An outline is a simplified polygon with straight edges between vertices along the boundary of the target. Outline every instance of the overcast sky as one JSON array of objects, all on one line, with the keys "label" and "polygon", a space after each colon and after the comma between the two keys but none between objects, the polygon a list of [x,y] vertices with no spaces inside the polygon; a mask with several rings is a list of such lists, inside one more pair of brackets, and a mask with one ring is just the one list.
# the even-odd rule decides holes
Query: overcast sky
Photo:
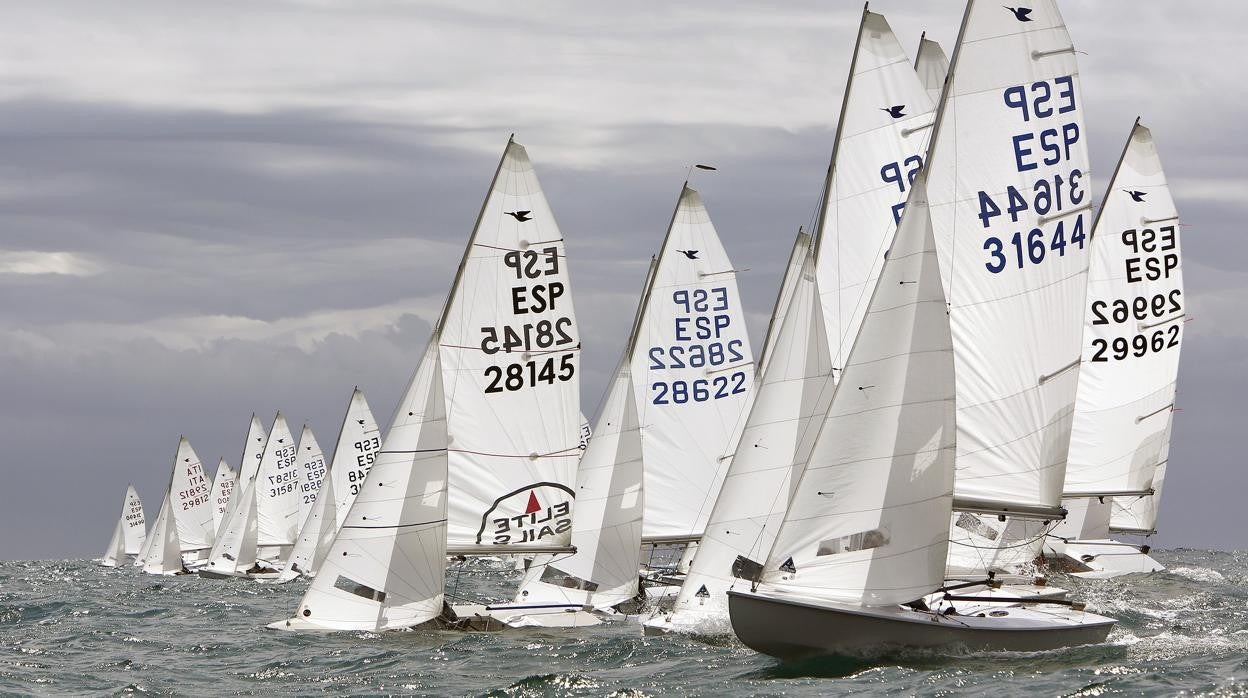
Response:
[{"label": "overcast sky", "polygon": [[[0,13],[0,467],[0,559],[98,556],[110,537],[128,481],[135,484],[154,518],[180,433],[188,436],[210,472],[221,455],[237,465],[249,416],[283,410],[294,428],[306,420],[330,449],[354,385],[362,389],[385,424],[428,336],[508,133],[527,146],[566,237],[585,350],[584,410],[593,413],[620,348],[649,257],[658,247],[688,165],[701,161],[720,167],[695,179],[740,276],[755,344],[760,342],[794,233],[810,223],[822,185],[861,5],[854,2],[727,3],[715,0],[627,3],[314,0],[212,2],[56,0],[5,4]],[[1191,298],[1159,546],[1248,548],[1243,447],[1248,368],[1248,243],[1239,224],[1248,212],[1248,102],[1241,63],[1248,3],[1070,2],[1062,4],[1079,56],[1096,191],[1101,191],[1136,114],[1154,131],[1182,215],[1185,281]],[[952,51],[963,3],[874,2],[912,53],[924,29]]]}]

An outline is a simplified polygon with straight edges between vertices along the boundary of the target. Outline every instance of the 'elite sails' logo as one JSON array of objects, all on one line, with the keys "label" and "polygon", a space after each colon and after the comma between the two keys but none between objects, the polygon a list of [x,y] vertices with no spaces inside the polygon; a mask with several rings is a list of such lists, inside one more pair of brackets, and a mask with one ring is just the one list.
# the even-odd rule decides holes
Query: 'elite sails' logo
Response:
[{"label": "'elite sails' logo", "polygon": [[564,545],[569,542],[572,523],[571,511],[574,494],[570,488],[558,483],[540,482],[522,488],[501,497],[484,513],[477,537],[477,544],[514,545],[541,542],[551,545]]}]

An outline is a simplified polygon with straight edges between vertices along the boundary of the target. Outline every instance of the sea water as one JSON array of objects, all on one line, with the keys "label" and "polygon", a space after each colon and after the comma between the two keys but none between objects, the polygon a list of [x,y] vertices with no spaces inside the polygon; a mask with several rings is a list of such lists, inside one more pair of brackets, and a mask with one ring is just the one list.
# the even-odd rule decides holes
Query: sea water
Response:
[{"label": "sea water", "polygon": [[[1170,568],[1164,573],[1091,582],[1058,575],[1051,583],[1071,590],[1094,610],[1120,619],[1107,644],[1038,653],[973,653],[952,657],[928,655],[901,656],[878,662],[818,661],[789,666],[753,652],[732,638],[644,637],[635,621],[574,630],[529,629],[475,634],[433,630],[300,634],[266,630],[264,624],[291,616],[307,584],[267,585],[249,581],[150,576],[130,567],[109,570],[90,561],[0,562],[0,694],[103,695],[484,695],[507,696],[586,695],[644,696],[863,695],[1176,695],[1248,695],[1248,552],[1155,551],[1154,556]],[[502,597],[518,577],[509,563],[477,562],[450,568],[447,587],[467,598]]]}]

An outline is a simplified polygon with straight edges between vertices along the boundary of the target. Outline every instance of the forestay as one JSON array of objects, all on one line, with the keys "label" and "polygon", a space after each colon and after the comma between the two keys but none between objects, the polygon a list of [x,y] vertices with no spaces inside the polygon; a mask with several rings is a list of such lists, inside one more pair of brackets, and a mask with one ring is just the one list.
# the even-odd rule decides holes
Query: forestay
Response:
[{"label": "forestay", "polygon": [[293,544],[298,531],[298,521],[299,505],[297,448],[284,417],[279,411],[274,420],[255,481],[255,495],[258,538],[256,543],[260,546],[288,546]]},{"label": "forestay", "polygon": [[840,368],[853,342],[879,271],[903,210],[910,185],[923,161],[933,121],[933,104],[905,52],[883,16],[864,10],[826,182],[822,213],[814,241],[821,301],[835,366]]},{"label": "forestay", "polygon": [[297,449],[298,472],[297,485],[298,505],[297,528],[301,528],[307,519],[321,490],[327,472],[327,468],[322,450],[309,426],[305,424],[299,437]]},{"label": "forestay", "polygon": [[1113,496],[1145,516],[1126,522],[1129,529],[1152,531],[1155,507],[1135,505],[1131,500],[1153,493],[1159,480],[1157,474],[1168,458],[1181,340],[1186,315],[1180,259],[1180,223],[1150,130],[1137,123],[1133,128],[1118,167],[1110,183],[1093,233],[1085,314],[1083,354],[1065,485],[1065,496]]},{"label": "forestay", "polygon": [[700,535],[705,526],[739,436],[754,377],[754,366],[735,273],[698,192],[684,186],[662,248],[638,326],[638,336],[631,369],[642,427],[645,491],[644,536],[679,536]]},{"label": "forestay", "polygon": [[185,437],[180,438],[173,465],[169,495],[173,517],[177,528],[177,537],[184,552],[210,549],[216,536],[213,527],[212,501],[210,497],[211,485],[206,476],[199,458]]},{"label": "forestay", "polygon": [[939,587],[944,579],[954,475],[954,396],[953,351],[933,236],[924,198],[924,174],[918,174],[902,222],[867,307],[867,311],[807,465],[801,475],[763,573],[763,584],[804,596],[869,605],[909,602]]},{"label": "forestay", "polygon": [[223,457],[219,462],[214,478],[210,496],[213,518],[213,530],[219,532],[226,513],[233,493],[237,475]]},{"label": "forestay", "polygon": [[1060,501],[1079,365],[1090,207],[1088,161],[1075,50],[1053,0],[1041,0],[1016,8],[972,1],[967,7],[928,164],[931,215],[948,299],[957,370],[957,476],[955,509],[1054,519],[1061,517]]},{"label": "forestay", "polygon": [[372,465],[365,487],[358,494],[322,565],[300,603],[295,618],[271,625],[279,629],[375,630],[408,627],[436,618],[442,609],[445,566],[447,467],[445,402],[438,348],[439,338],[435,332],[397,410],[383,446]]},{"label": "forestay", "polygon": [[453,545],[566,545],[570,537],[576,468],[579,457],[580,340],[573,307],[564,241],[524,147],[509,142],[476,224],[440,325],[441,354],[448,408],[450,483],[449,541]]}]

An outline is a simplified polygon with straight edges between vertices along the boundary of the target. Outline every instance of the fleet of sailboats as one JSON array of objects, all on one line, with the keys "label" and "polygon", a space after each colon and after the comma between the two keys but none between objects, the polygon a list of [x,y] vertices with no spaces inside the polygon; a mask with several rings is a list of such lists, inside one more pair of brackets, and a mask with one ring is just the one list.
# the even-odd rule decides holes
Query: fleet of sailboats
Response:
[{"label": "fleet of sailboats", "polygon": [[[1146,546],[1110,537],[1153,534],[1168,457],[1185,304],[1177,213],[1150,130],[1136,120],[1095,218],[1077,52],[1054,0],[1007,7],[968,0],[952,59],[924,35],[913,63],[883,16],[863,8],[814,231],[797,233],[760,352],[752,353],[737,276],[699,192],[684,182],[659,252],[651,261],[630,330],[592,432],[581,410],[581,346],[565,241],[524,147],[509,139],[429,340],[384,435],[359,388],[353,391],[330,459],[306,424],[296,440],[280,411],[268,431],[253,414],[237,469],[222,458],[211,481],[186,438],[181,439],[151,532],[131,486],[101,565],[133,564],[152,574],[310,582],[292,617],[269,625],[282,630],[388,630],[430,624],[451,628],[574,627],[639,618],[646,632],[735,633],[748,647],[784,659],[922,648],[1033,650],[1104,641],[1115,624],[1046,582],[1053,568],[1090,579],[1161,570]],[[466,598],[447,586],[447,560],[512,555],[522,574],[509,599],[495,603]],[[665,565],[654,562],[660,548],[676,552]]]}]

